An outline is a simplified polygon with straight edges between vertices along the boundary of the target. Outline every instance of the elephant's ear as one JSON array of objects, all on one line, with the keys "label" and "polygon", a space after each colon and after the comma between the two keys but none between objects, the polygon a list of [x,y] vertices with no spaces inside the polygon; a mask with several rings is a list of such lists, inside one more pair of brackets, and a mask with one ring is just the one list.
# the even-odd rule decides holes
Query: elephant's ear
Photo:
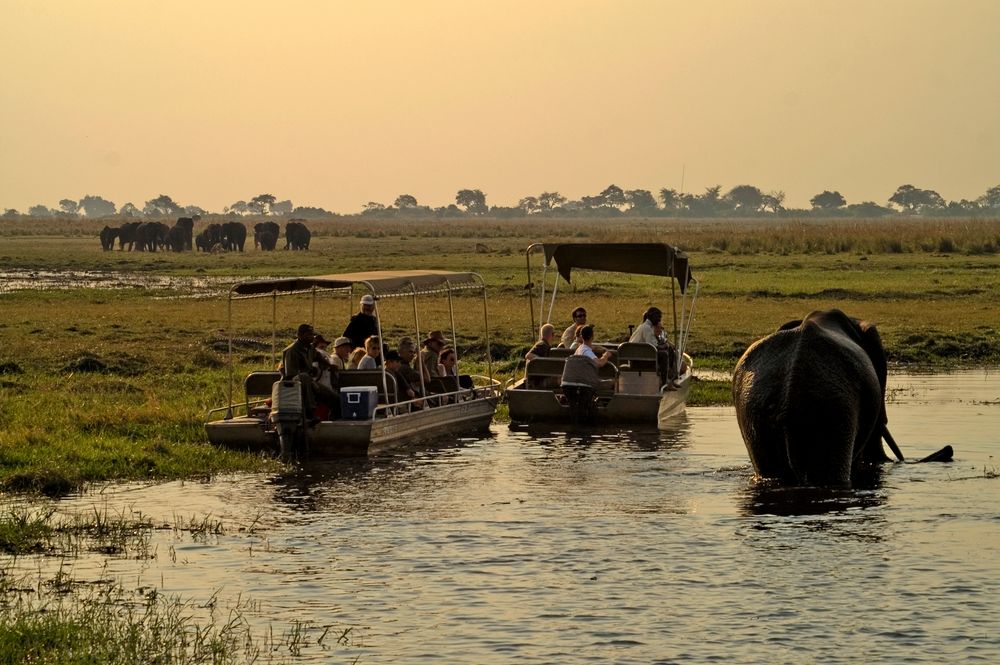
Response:
[{"label": "elephant's ear", "polygon": [[797,328],[802,324],[802,320],[792,320],[794,321],[789,321],[785,323],[778,328],[778,331],[782,331],[789,330]]},{"label": "elephant's ear", "polygon": [[887,362],[885,352],[879,334],[875,325],[866,321],[859,321],[857,325],[860,336],[860,343],[871,361],[877,374],[884,400],[885,391],[887,380]]}]

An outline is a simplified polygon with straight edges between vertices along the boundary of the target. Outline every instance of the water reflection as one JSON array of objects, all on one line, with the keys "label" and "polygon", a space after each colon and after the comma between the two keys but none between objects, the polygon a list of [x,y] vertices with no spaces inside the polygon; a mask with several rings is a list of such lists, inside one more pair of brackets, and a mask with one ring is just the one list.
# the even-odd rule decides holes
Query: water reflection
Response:
[{"label": "water reflection", "polygon": [[[205,483],[109,488],[99,500],[136,507],[159,523],[174,514],[212,513],[226,522],[225,532],[206,541],[155,529],[151,547],[162,554],[152,561],[113,560],[84,552],[73,566],[78,577],[114,574],[204,603],[250,597],[261,606],[246,619],[262,632],[293,620],[356,630],[364,646],[332,654],[306,647],[296,662],[511,662],[849,662],[942,662],[977,659],[992,663],[1000,652],[1000,532],[996,529],[1000,482],[983,471],[996,466],[1000,384],[962,377],[892,377],[891,382],[908,387],[888,406],[894,434],[908,456],[917,459],[951,441],[957,442],[955,464],[886,464],[869,481],[849,490],[816,490],[755,484],[731,407],[692,409],[670,432],[496,427],[490,437],[407,451],[394,456],[304,466],[272,478],[242,476]],[[93,495],[60,502],[60,510],[89,510]],[[43,557],[23,557],[16,564],[30,570],[48,565]],[[232,527],[253,522],[259,534]]]}]

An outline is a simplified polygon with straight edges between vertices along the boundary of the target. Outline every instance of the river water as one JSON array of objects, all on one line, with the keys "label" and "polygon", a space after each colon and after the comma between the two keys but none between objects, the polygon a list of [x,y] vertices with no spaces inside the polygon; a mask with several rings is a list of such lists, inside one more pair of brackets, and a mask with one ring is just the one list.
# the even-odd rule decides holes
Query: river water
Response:
[{"label": "river water", "polygon": [[[952,443],[954,463],[887,465],[873,486],[836,494],[755,488],[732,408],[689,408],[674,432],[548,431],[494,426],[490,436],[378,459],[303,470],[280,477],[243,476],[198,483],[113,486],[59,503],[60,510],[131,509],[169,523],[181,516],[210,515],[224,524],[223,534],[193,540],[169,531],[154,531],[155,558],[140,561],[86,554],[67,564],[75,577],[113,576],[216,608],[250,598],[256,602],[246,615],[257,629],[280,631],[292,621],[337,635],[350,628],[343,643],[306,644],[296,662],[696,662],[937,662],[1000,660],[1000,481],[996,476],[1000,434],[1000,374],[978,370],[947,374],[890,376],[889,425],[897,441],[912,460]],[[57,564],[28,556],[19,565],[38,568]]]}]

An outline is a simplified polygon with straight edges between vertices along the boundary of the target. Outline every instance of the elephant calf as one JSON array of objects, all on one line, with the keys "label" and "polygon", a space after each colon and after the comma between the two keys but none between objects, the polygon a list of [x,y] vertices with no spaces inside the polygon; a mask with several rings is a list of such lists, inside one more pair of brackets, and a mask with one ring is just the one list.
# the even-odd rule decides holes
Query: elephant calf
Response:
[{"label": "elephant calf", "polygon": [[802,320],[788,322],[776,332],[752,344],[737,363],[733,380],[733,394],[739,426],[755,471],[760,477],[773,478],[789,484],[821,486],[850,486],[852,474],[862,462],[887,461],[881,441],[884,434],[889,442],[884,398],[887,375],[885,354],[875,325],[849,317],[837,309],[812,312]]}]

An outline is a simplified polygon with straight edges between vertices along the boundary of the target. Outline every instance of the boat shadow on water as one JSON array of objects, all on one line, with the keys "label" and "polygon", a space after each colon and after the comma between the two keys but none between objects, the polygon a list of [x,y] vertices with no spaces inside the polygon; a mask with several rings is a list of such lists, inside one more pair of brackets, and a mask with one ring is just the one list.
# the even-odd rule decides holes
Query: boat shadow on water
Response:
[{"label": "boat shadow on water", "polygon": [[572,447],[582,451],[603,449],[612,446],[620,448],[642,451],[682,450],[691,446],[690,430],[691,426],[686,414],[682,413],[671,418],[671,429],[662,431],[654,424],[631,424],[626,427],[611,424],[601,425],[573,425],[568,423],[556,424],[549,423],[511,424],[508,429],[514,437],[531,443],[549,447]]},{"label": "boat shadow on water", "polygon": [[[447,459],[456,457],[473,444],[487,443],[497,435],[488,431],[464,438],[415,442],[381,455],[362,457],[305,460],[270,478],[268,482],[274,489],[274,501],[296,512],[328,511],[334,508],[339,512],[367,512],[382,499],[399,490],[403,491],[420,482],[421,477],[440,472],[447,464]],[[354,509],[349,505],[354,500],[345,501],[345,497],[357,497],[357,504]]]}]

